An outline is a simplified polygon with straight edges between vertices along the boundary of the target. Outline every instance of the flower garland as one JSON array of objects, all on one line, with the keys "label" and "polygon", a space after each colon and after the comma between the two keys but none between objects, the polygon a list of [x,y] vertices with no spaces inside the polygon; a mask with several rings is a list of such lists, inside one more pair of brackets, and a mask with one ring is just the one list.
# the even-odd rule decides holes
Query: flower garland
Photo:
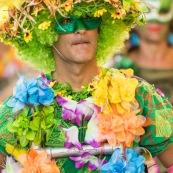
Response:
[{"label": "flower garland", "polygon": [[[79,138],[79,130],[83,125],[83,121],[87,122],[84,142],[94,148],[100,147],[102,143],[108,142],[112,147],[123,146],[123,148],[131,147],[134,141],[139,141],[139,137],[145,133],[143,127],[147,124],[145,116],[137,115],[139,112],[139,106],[135,98],[135,90],[138,84],[138,80],[132,77],[133,71],[129,70],[101,69],[100,75],[95,77],[90,84],[82,86],[81,94],[79,94],[77,98],[77,93],[73,92],[71,86],[67,84],[59,84],[43,75],[40,78],[36,79],[27,80],[23,77],[20,78],[15,89],[13,98],[9,101],[8,105],[12,107],[16,117],[13,123],[9,123],[8,130],[16,135],[15,146],[18,142],[21,147],[26,147],[31,141],[36,145],[43,144],[46,142],[51,134],[50,132],[51,128],[55,126],[63,132],[65,136],[64,147],[67,148],[75,147],[79,150],[83,150],[82,144]],[[76,162],[76,168],[79,169],[87,163],[89,164],[89,170],[101,169],[103,168],[102,172],[105,173],[105,166],[106,161],[98,158],[86,152],[80,157],[70,157],[70,159]],[[56,103],[62,108],[62,118],[64,122],[69,121],[73,125],[69,126],[64,126],[58,122],[54,114]],[[123,170],[128,169],[133,169],[127,166],[120,156],[120,151],[118,148],[115,152],[119,153],[115,160],[114,158],[114,153],[110,161],[111,164],[118,163],[119,158],[123,165]],[[127,161],[130,166],[134,159],[129,159],[128,151],[133,158],[138,157],[132,150],[128,149],[126,151]],[[141,163],[141,168],[132,168],[140,171],[144,169],[143,164],[145,159],[143,157]],[[29,156],[31,151],[31,159],[34,163],[32,155],[37,155],[36,151],[29,149]],[[20,161],[20,155],[16,158]],[[42,155],[45,157],[46,153]],[[121,148],[121,154],[123,151]]]}]

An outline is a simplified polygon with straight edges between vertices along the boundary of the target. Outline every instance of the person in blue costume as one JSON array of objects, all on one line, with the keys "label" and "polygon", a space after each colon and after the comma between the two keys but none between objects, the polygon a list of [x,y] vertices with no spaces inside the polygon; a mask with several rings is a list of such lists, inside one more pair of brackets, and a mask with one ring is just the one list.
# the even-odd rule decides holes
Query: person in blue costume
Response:
[{"label": "person in blue costume", "polygon": [[144,79],[150,83],[155,85],[155,87],[161,90],[171,103],[173,103],[173,96],[172,92],[173,84],[172,80],[173,78],[173,58],[172,60],[173,54],[173,27],[172,29],[173,21],[173,5],[171,0],[159,0],[155,1],[146,1],[146,3],[150,4],[151,8],[150,12],[146,14],[147,23],[143,26],[137,26],[131,34],[130,40],[128,42],[126,49],[123,54],[123,56],[116,56],[114,64],[115,64],[115,68],[131,68],[135,70],[135,75],[139,76]]},{"label": "person in blue costume", "polygon": [[9,97],[0,107],[0,144],[2,173],[15,172],[24,173],[28,172],[51,173],[79,173],[100,172],[104,173],[117,172],[134,172],[141,173],[147,171],[147,166],[151,166],[151,158],[156,156],[160,159],[170,172],[173,166],[173,140],[172,123],[173,107],[152,85],[134,76],[132,69],[122,70],[103,68],[98,65],[104,62],[114,54],[115,48],[118,52],[122,47],[124,40],[128,38],[128,31],[137,23],[143,21],[142,12],[147,10],[145,4],[134,0],[126,1],[116,0],[90,1],[86,0],[80,1],[59,1],[51,0],[37,1],[28,0],[24,1],[0,1],[0,12],[3,16],[2,19],[0,36],[2,41],[15,47],[20,57],[45,73],[39,77],[28,80],[23,76],[20,77],[14,90],[13,96]]}]

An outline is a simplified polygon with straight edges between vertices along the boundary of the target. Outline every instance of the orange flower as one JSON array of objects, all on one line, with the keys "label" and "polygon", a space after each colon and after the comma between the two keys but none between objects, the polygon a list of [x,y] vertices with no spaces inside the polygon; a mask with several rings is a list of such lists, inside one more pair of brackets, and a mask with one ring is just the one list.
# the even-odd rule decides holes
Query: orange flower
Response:
[{"label": "orange flower", "polygon": [[23,154],[19,156],[19,160],[23,167],[19,172],[20,173],[60,173],[60,171],[55,162],[53,162],[49,159],[47,154],[46,151],[42,151],[39,153],[33,149],[31,148],[27,154]]},{"label": "orange flower", "polygon": [[125,136],[123,132],[124,130],[124,123],[121,117],[114,114],[110,114],[98,113],[99,124],[98,122],[98,124],[99,134],[97,138],[97,140],[101,142],[107,140],[107,141],[111,146],[115,146],[120,144],[121,142],[125,141]]},{"label": "orange flower", "polygon": [[122,144],[125,146],[130,147],[130,146],[134,140],[145,133],[143,126],[145,126],[146,119],[145,117],[140,115],[138,116],[135,115],[140,111],[138,110],[137,110],[129,112],[126,111],[124,114],[120,114],[116,106],[118,105],[113,104],[112,107],[113,113],[108,114],[100,113],[97,114],[99,120],[97,126],[98,126],[99,134],[97,138],[97,141],[102,142],[102,141],[106,141],[112,146],[114,146]]},{"label": "orange flower", "polygon": [[136,116],[136,114],[140,111],[138,110],[134,111],[133,111],[129,114],[128,112],[128,115],[124,115],[124,124],[125,124],[124,128],[126,137],[125,144],[126,146],[130,147],[131,143],[135,140],[135,138],[140,136],[144,134],[145,132],[144,128],[141,126],[144,126],[146,121],[146,118],[144,116],[140,115]]}]

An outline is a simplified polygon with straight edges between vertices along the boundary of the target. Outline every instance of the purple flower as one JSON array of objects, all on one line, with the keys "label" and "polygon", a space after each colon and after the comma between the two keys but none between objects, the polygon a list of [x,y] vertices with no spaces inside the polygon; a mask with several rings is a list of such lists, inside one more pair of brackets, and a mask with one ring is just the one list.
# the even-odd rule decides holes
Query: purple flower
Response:
[{"label": "purple flower", "polygon": [[7,155],[5,168],[0,172],[3,173],[18,173],[19,171],[22,167],[22,166],[11,157],[8,157]]},{"label": "purple flower", "polygon": [[78,128],[75,126],[70,127],[69,129],[61,127],[60,125],[59,128],[63,130],[65,132],[66,140],[64,144],[64,147],[67,148],[71,148],[72,146],[73,145],[80,150],[81,150],[83,149],[81,144],[78,139]]},{"label": "purple flower", "polygon": [[42,72],[41,77],[45,84],[49,85],[52,81],[53,83],[53,80],[48,80],[45,74],[44,75]]},{"label": "purple flower", "polygon": [[87,120],[91,118],[94,113],[99,111],[99,108],[95,105],[87,100],[82,100],[79,102],[74,101],[67,98],[61,96],[57,96],[56,99],[60,106],[62,106],[62,116],[63,120],[71,120],[72,123],[77,123],[80,127],[82,119],[83,115],[84,116],[84,120]]},{"label": "purple flower", "polygon": [[88,167],[90,171],[92,171],[100,167],[104,164],[105,164],[105,163],[104,159],[103,161],[94,156],[87,152],[85,152],[81,155],[83,156],[71,157],[69,158],[74,161],[75,161],[75,167],[78,169],[82,168],[86,163],[88,163]]},{"label": "purple flower", "polygon": [[91,145],[92,147],[97,148],[101,146],[101,143],[96,141],[95,139],[97,138],[98,134],[99,134],[97,125],[98,123],[98,118],[95,112],[94,114],[91,118],[89,122],[88,121],[87,129],[85,137],[85,141],[86,143]]},{"label": "purple flower", "polygon": [[41,104],[42,104],[46,106],[52,104],[53,102],[54,97],[54,93],[52,89],[43,82],[41,78],[37,79],[35,78],[28,80],[24,77],[22,76],[17,83],[17,84],[13,91],[13,99],[8,102],[8,105],[12,107],[13,107],[13,112],[16,112],[22,109],[27,105],[30,105],[37,106]]}]

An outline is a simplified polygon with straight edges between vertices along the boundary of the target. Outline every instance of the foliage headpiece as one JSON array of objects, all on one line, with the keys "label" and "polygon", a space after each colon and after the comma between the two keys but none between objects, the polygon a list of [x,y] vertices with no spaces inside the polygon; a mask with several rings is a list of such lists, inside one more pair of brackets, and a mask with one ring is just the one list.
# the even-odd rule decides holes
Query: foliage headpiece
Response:
[{"label": "foliage headpiece", "polygon": [[142,2],[134,0],[7,0],[0,0],[0,38],[4,43],[9,44],[17,48],[18,55],[22,60],[27,61],[33,66],[37,69],[45,72],[49,72],[55,70],[55,63],[52,48],[53,43],[58,40],[58,34],[55,30],[55,26],[57,23],[57,18],[59,15],[64,16],[72,15],[78,17],[83,17],[87,16],[94,17],[102,17],[102,22],[100,28],[97,56],[97,61],[100,65],[117,52],[123,47],[124,40],[128,38],[129,31],[136,23],[143,22],[143,16],[139,17],[146,9],[145,5]]}]

